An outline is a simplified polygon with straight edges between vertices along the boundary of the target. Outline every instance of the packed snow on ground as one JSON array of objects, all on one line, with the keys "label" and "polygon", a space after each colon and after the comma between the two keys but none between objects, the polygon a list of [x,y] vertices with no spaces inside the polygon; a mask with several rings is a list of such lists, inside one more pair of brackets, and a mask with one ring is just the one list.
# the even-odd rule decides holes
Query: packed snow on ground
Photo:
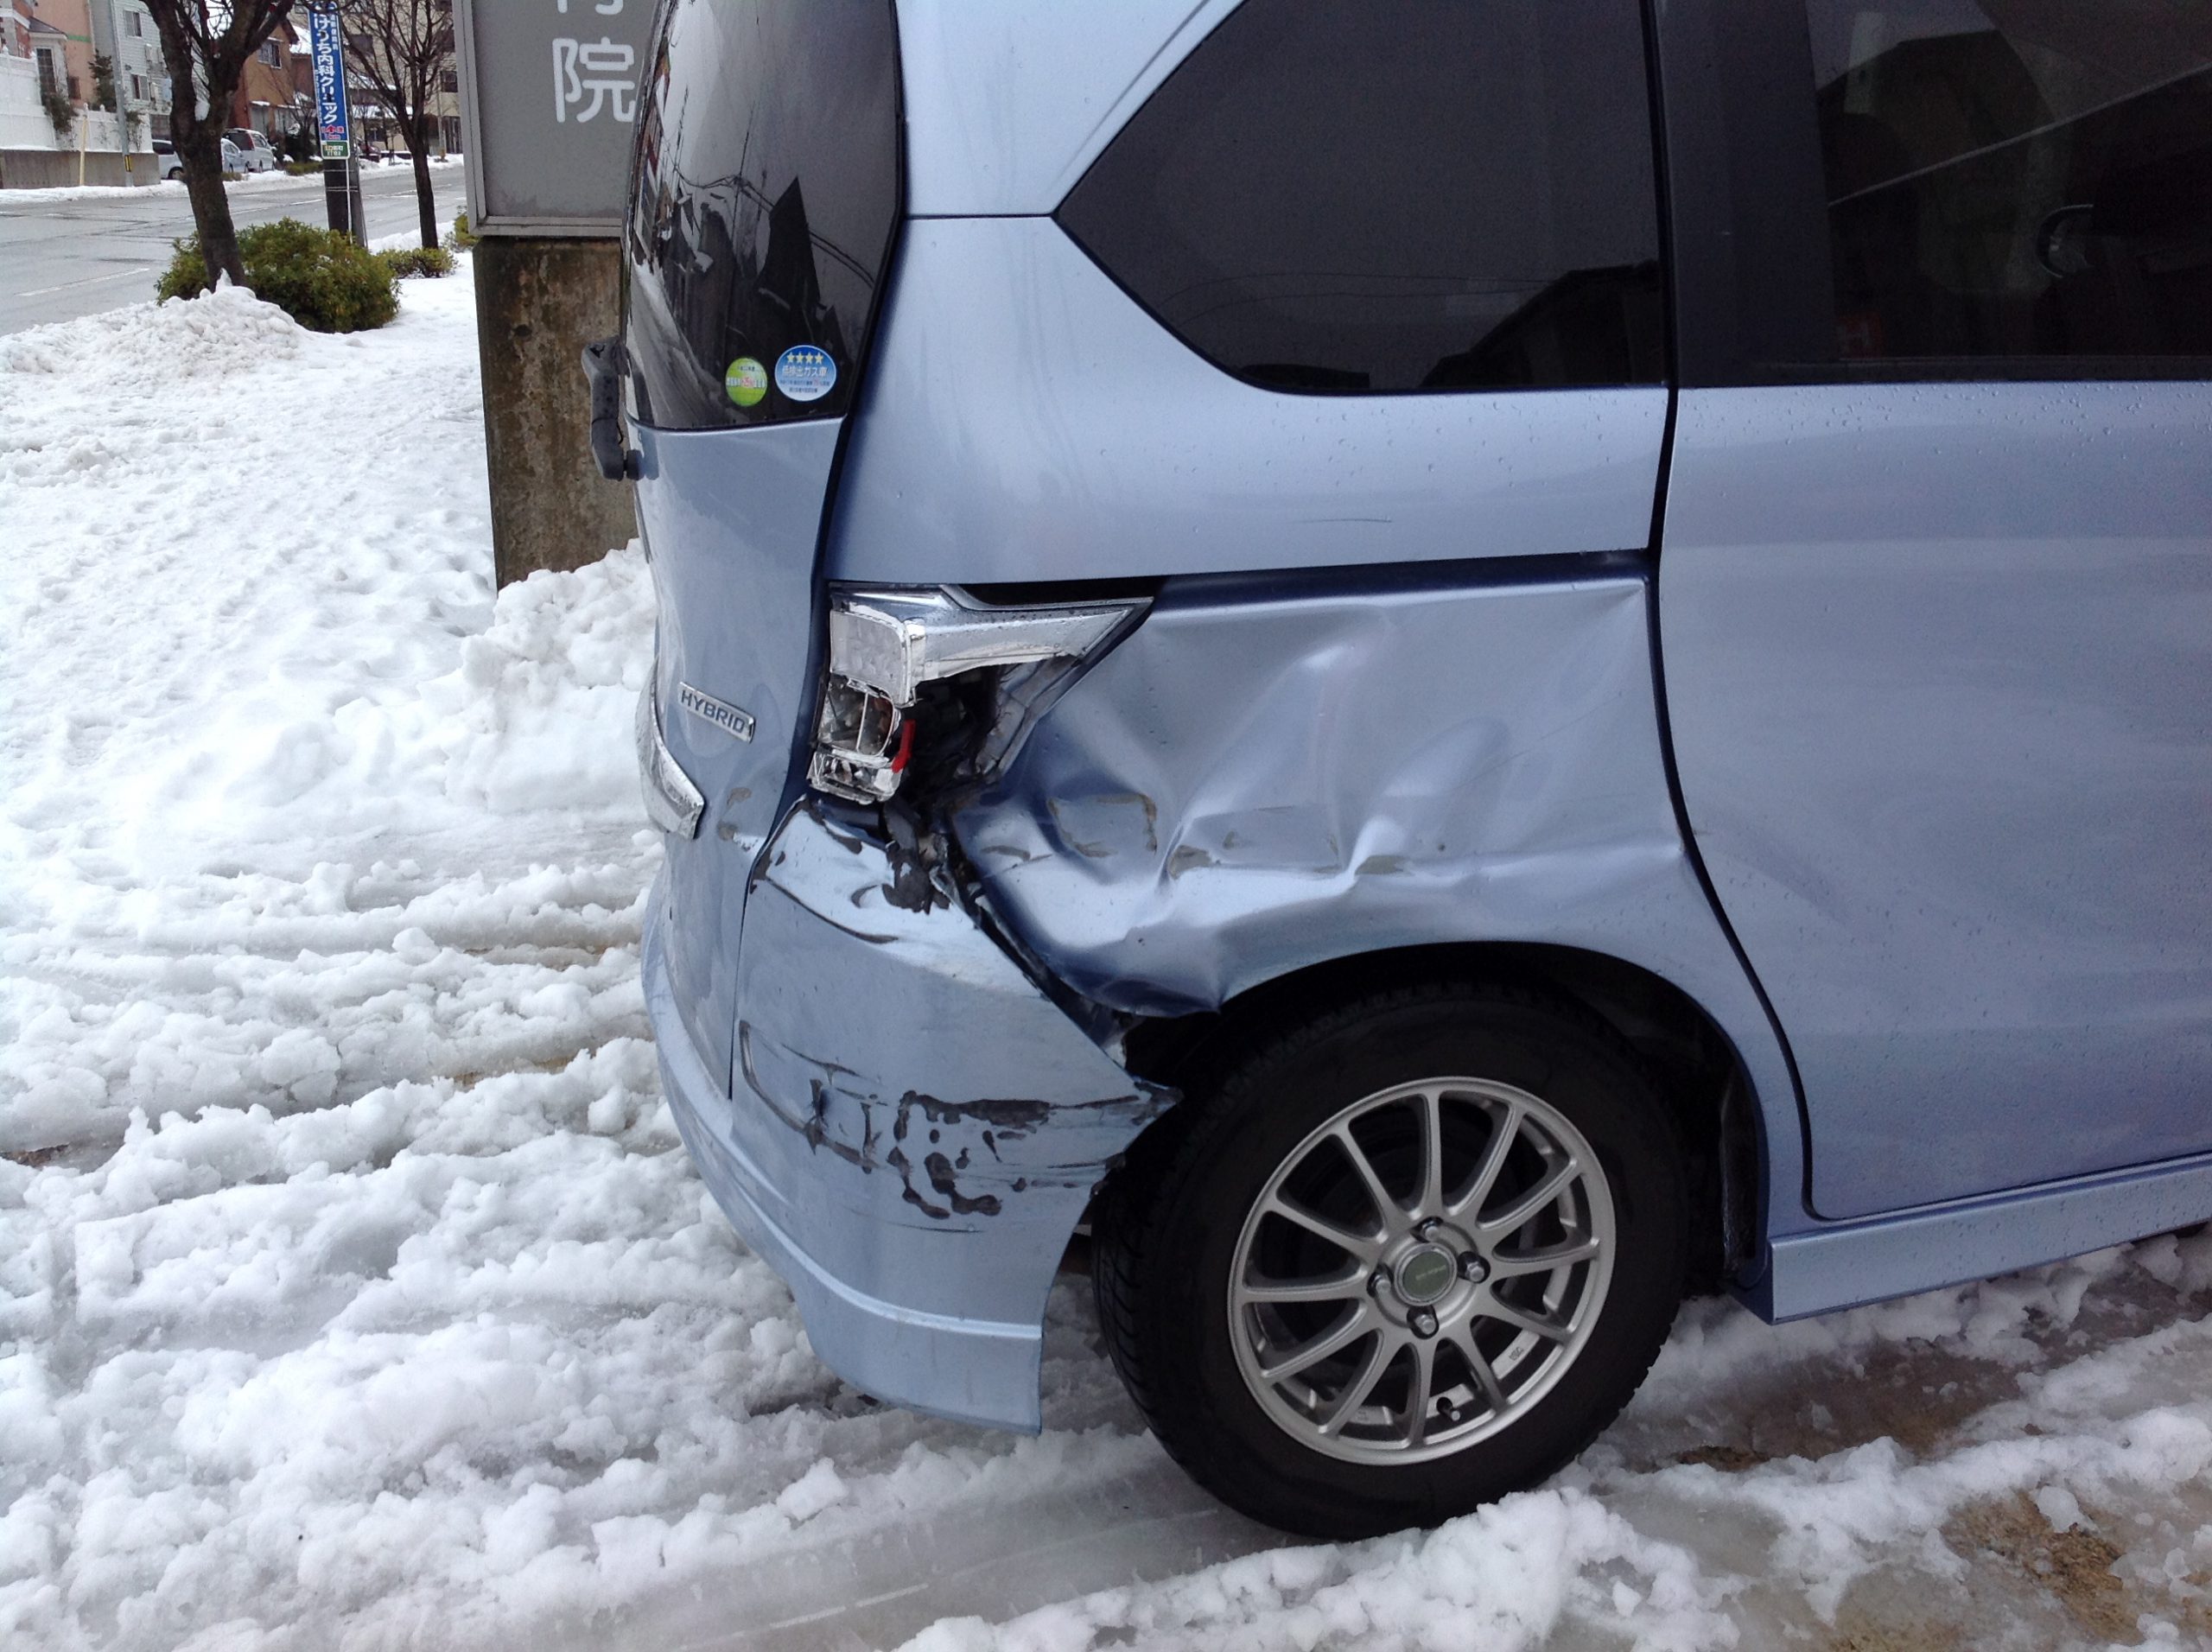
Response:
[{"label": "packed snow on ground", "polygon": [[659,1098],[636,976],[640,907],[659,854],[635,797],[627,727],[651,650],[651,588],[638,550],[492,594],[469,282],[410,281],[392,327],[346,339],[308,334],[242,291],[128,309],[0,340],[0,1642],[11,1648],[843,1647],[1078,1652],[1095,1648],[1885,1648],[2202,1643],[2212,1630],[2212,1238],[2169,1237],[2024,1275],[1776,1330],[1721,1302],[1692,1305],[1639,1399],[1582,1462],[1546,1486],[1430,1533],[1343,1547],[1292,1544],[1214,1506],[1150,1442],[1101,1357],[1080,1280],[1057,1291],[1047,1319],[1045,1434],[1020,1439],[878,1407],[819,1365],[779,1282],[737,1242],[687,1165]]},{"label": "packed snow on ground", "polygon": [[[143,153],[134,156],[134,169],[142,172],[150,181],[122,185],[73,185],[43,187],[14,191],[41,204],[147,196],[183,198],[188,194],[181,179],[156,179],[154,168],[168,158]],[[278,165],[260,172],[236,175],[226,179],[226,188],[255,190],[274,184],[315,178],[319,174],[292,175]],[[433,157],[429,163],[434,171],[462,165],[461,156]],[[412,161],[405,158],[365,163],[372,170],[398,166],[411,168]]]},{"label": "packed snow on ground", "polygon": [[[186,199],[188,191],[181,179],[158,178],[155,168],[166,162],[168,157],[139,154],[134,157],[134,168],[149,181],[133,184],[49,186],[13,191],[41,204],[86,200],[104,200],[133,197]],[[278,166],[259,172],[249,172],[229,176],[225,181],[226,189],[254,191],[278,182],[298,181]]]}]

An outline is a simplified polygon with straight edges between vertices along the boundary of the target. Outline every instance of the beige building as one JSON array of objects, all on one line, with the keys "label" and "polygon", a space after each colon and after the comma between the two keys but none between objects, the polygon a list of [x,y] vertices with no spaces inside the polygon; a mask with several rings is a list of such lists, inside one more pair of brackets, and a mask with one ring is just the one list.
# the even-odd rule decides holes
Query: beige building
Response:
[{"label": "beige building", "polygon": [[290,31],[280,26],[246,61],[232,98],[231,123],[279,139],[296,130],[305,122],[299,105]]},{"label": "beige building", "polygon": [[15,8],[26,20],[31,55],[36,65],[41,94],[58,94],[73,104],[84,105],[93,99],[93,44],[91,0],[14,0]]}]

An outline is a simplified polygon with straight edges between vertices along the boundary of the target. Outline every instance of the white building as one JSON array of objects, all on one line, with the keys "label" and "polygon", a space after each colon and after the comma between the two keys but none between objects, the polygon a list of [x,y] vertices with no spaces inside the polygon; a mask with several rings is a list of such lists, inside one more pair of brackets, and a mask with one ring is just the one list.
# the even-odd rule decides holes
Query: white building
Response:
[{"label": "white building", "polygon": [[143,0],[90,0],[95,48],[111,59],[116,66],[118,92],[134,114],[143,112],[150,117],[152,136],[168,135],[170,99],[168,75],[157,29]]},{"label": "white building", "polygon": [[[153,181],[150,142],[166,130],[170,98],[158,37],[143,0],[0,0],[0,187],[43,187],[77,182],[113,183]],[[130,118],[127,132],[121,114],[107,106],[101,60],[113,64],[115,97]]]}]

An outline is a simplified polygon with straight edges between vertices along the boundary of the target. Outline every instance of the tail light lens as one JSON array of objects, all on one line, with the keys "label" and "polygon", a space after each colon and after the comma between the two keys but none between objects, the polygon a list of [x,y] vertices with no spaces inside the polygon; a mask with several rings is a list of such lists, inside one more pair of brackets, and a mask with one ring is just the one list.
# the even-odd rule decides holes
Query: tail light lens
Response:
[{"label": "tail light lens", "polygon": [[1135,623],[1147,605],[1147,599],[1018,607],[984,605],[954,589],[929,588],[909,591],[858,590],[833,595],[829,615],[829,660],[809,779],[820,791],[856,802],[878,804],[894,796],[906,778],[916,744],[918,705],[929,684],[987,672],[1011,689],[1016,677],[1026,691],[1001,694],[987,741],[990,761],[1001,760],[1021,728],[1041,708],[1037,678],[1062,676],[1102,652]]}]

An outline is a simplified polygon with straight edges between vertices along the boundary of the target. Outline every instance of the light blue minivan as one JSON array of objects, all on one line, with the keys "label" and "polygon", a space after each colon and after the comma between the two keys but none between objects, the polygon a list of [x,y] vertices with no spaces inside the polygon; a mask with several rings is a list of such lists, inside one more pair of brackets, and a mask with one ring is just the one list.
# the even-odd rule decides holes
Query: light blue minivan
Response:
[{"label": "light blue minivan", "polygon": [[1285,1528],[1341,1536],[1443,1518],[1560,1468],[1627,1401],[1688,1290],[1726,1288],[1777,1320],[1988,1274],[2212,1217],[2212,3],[2066,6],[2003,0],[664,0],[641,92],[621,336],[589,352],[601,465],[632,477],[660,602],[657,667],[636,725],[648,806],[667,843],[645,941],[645,988],[675,1117],[730,1220],[789,1282],[820,1357],[868,1394],[951,1418],[1033,1430],[1046,1292],[1086,1234],[1103,1340],[1162,1442],[1221,1497]]}]

